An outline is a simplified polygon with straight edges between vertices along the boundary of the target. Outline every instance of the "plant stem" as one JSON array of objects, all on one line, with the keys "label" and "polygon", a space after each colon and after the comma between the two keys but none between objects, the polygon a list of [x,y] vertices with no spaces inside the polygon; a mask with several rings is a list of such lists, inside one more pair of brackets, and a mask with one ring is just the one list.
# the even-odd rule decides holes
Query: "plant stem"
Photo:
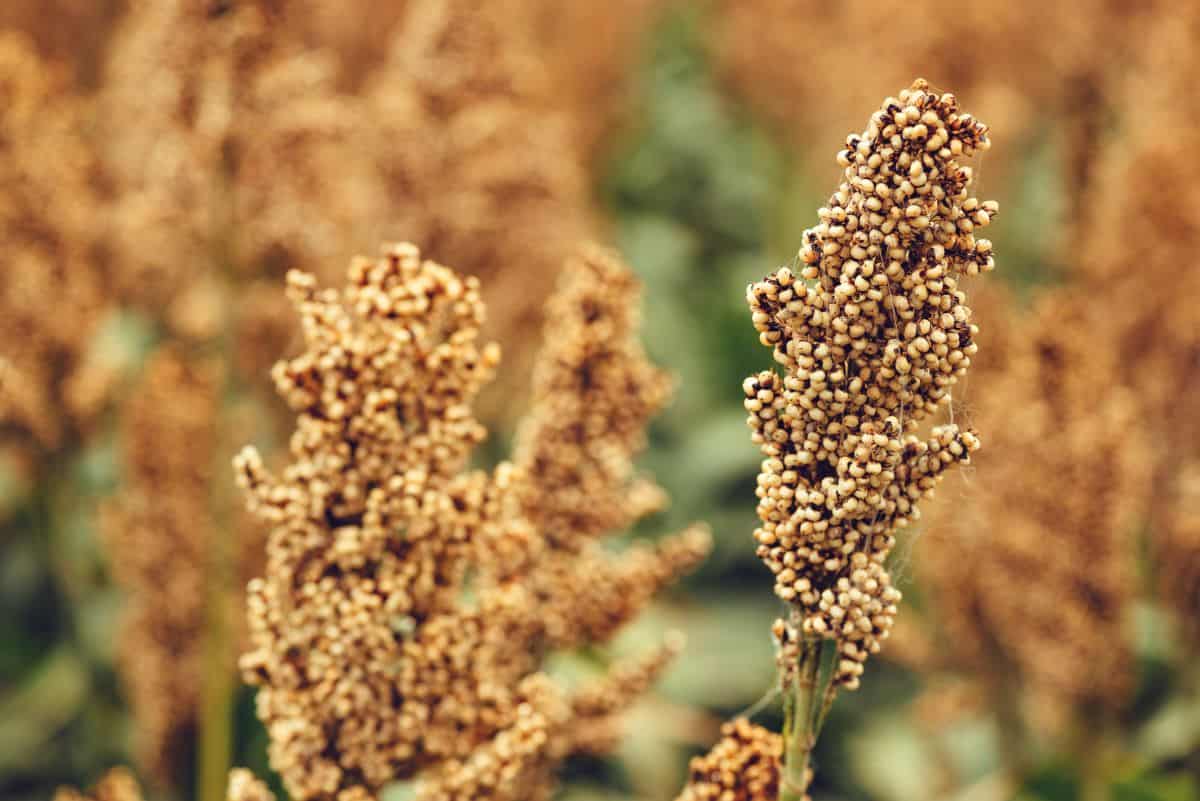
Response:
[{"label": "plant stem", "polygon": [[818,688],[823,640],[804,640],[794,680],[785,689],[785,695],[784,758],[779,797],[779,801],[801,801],[805,798],[808,785],[808,769],[811,752],[815,744],[828,694],[827,689]]},{"label": "plant stem", "polygon": [[[236,575],[237,538],[232,512],[234,501],[228,467],[228,453],[217,446],[212,469],[210,500],[213,524],[213,538],[207,570],[207,610],[201,707],[199,715],[200,735],[198,759],[197,801],[225,801],[234,748],[234,701],[237,685],[233,668],[236,657],[234,617],[236,613],[231,597]],[[235,299],[235,279],[231,265],[232,219],[226,219],[224,226],[218,226],[226,235],[214,235],[212,261],[221,288],[222,308],[226,314],[219,336],[210,345],[215,351],[223,370],[223,387],[217,399],[217,420],[221,420],[240,391],[234,363],[237,345],[234,334],[237,327]],[[214,193],[214,219],[224,220],[222,209],[233,208],[231,167],[226,163],[220,190]]]},{"label": "plant stem", "polygon": [[1079,797],[1080,801],[1108,801],[1109,796],[1107,786],[1102,774],[1095,770],[1089,765],[1085,765],[1080,784]]},{"label": "plant stem", "polygon": [[222,542],[214,544],[215,558],[210,572],[209,609],[204,656],[205,667],[200,715],[199,774],[198,801],[221,801],[225,798],[227,777],[231,763],[233,742],[232,721],[233,711],[232,640],[230,629],[228,562],[223,557],[226,548]]},{"label": "plant stem", "polygon": [[[212,484],[211,504],[213,528],[206,574],[207,592],[201,707],[199,712],[198,801],[224,801],[233,752],[233,700],[236,687],[233,672],[234,657],[233,610],[230,596],[234,578],[234,544],[232,540],[231,499],[226,483],[222,480],[224,464],[218,457]],[[224,456],[223,449],[217,448],[217,454]]]},{"label": "plant stem", "polygon": [[1002,684],[995,692],[995,703],[997,731],[999,740],[998,746],[1005,774],[1019,783],[1030,771],[1026,751],[1027,741],[1024,724],[1014,690],[1007,682],[1002,680]]},{"label": "plant stem", "polygon": [[1106,768],[1107,741],[1105,735],[1105,720],[1098,718],[1089,720],[1085,716],[1074,747],[1079,767],[1079,801],[1108,801],[1110,796]]}]

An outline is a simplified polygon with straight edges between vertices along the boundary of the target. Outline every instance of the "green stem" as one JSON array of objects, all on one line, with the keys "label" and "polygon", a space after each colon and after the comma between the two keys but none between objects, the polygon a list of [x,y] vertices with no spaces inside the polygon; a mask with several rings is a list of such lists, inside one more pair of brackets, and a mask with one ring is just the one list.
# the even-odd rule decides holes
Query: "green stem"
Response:
[{"label": "green stem", "polygon": [[1108,741],[1105,735],[1106,721],[1099,717],[1090,719],[1086,715],[1082,722],[1074,748],[1078,757],[1076,761],[1079,766],[1079,801],[1108,801],[1110,796],[1108,783],[1106,758]]},{"label": "green stem", "polygon": [[[226,797],[228,774],[232,764],[234,695],[236,687],[232,668],[234,661],[233,611],[230,597],[234,578],[234,557],[230,533],[232,529],[230,510],[232,501],[224,479],[224,464],[214,464],[212,495],[213,537],[207,569],[207,596],[201,706],[199,713],[198,784],[197,801],[223,801]],[[218,462],[222,462],[223,451],[218,447]]]},{"label": "green stem", "polygon": [[998,689],[995,707],[999,751],[1004,770],[1007,775],[1019,781],[1029,773],[1029,762],[1026,752],[1026,736],[1024,724],[1015,695],[1007,685]]},{"label": "green stem", "polygon": [[1108,801],[1109,797],[1107,786],[1102,774],[1095,770],[1089,765],[1085,765],[1081,778],[1079,797],[1080,801]]},{"label": "green stem", "polygon": [[225,800],[227,777],[231,764],[233,745],[233,706],[234,684],[231,668],[233,646],[230,625],[228,560],[224,558],[225,538],[221,537],[219,543],[214,543],[214,557],[210,573],[209,608],[204,656],[203,694],[200,713],[199,776],[198,801],[221,801]]},{"label": "green stem", "polygon": [[820,688],[820,674],[823,640],[806,640],[803,645],[795,678],[785,690],[784,761],[778,801],[802,801],[806,796],[810,755],[815,744],[829,695],[828,688]]},{"label": "green stem", "polygon": [[[229,454],[218,446],[214,458],[211,495],[213,535],[207,572],[208,615],[206,620],[203,686],[199,719],[200,731],[198,754],[197,801],[225,801],[234,748],[234,701],[237,685],[233,667],[236,657],[233,617],[239,610],[234,610],[231,596],[236,574],[235,532],[232,511],[234,503],[228,465]],[[221,285],[222,307],[227,313],[222,332],[214,344],[224,371],[224,387],[217,400],[218,412],[225,412],[241,391],[233,364],[237,345],[234,334],[237,328],[235,297],[236,277],[232,269],[231,245],[232,233],[225,236],[215,236],[213,244],[213,264]],[[226,165],[225,180],[216,194],[215,219],[222,219],[222,208],[233,208],[230,168]],[[232,231],[232,221],[228,221],[225,231]]]}]

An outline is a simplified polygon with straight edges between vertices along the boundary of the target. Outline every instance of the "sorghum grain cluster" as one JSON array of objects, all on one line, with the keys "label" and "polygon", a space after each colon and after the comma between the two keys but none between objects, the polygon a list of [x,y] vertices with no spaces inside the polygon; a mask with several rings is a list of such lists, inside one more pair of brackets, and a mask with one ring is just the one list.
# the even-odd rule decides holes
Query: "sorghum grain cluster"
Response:
[{"label": "sorghum grain cluster", "polygon": [[820,213],[820,224],[805,232],[800,274],[787,267],[748,288],[748,299],[762,344],[772,349],[785,374],[766,371],[746,380],[744,387],[750,426],[765,458],[758,481],[758,553],[775,576],[775,592],[800,612],[800,636],[835,639],[839,644],[838,684],[855,688],[864,662],[887,635],[900,596],[884,567],[897,529],[918,518],[917,505],[951,464],[966,462],[979,440],[952,424],[935,427],[927,440],[913,433],[943,403],[975,353],[975,332],[958,279],[993,269],[990,241],[975,236],[996,214],[996,204],[969,196],[971,170],[959,161],[989,147],[986,126],[960,111],[953,95],[936,95],[920,80],[876,111],[864,133],[850,136],[837,161],[845,169],[845,180]]},{"label": "sorghum grain cluster", "polygon": [[649,362],[637,338],[641,286],[615,255],[593,245],[568,260],[560,286],[548,306],[544,344],[534,372],[532,410],[519,429],[514,459],[522,474],[535,479],[524,482],[519,493],[524,518],[539,532],[544,548],[528,577],[545,619],[547,646],[567,647],[608,638],[617,628],[637,614],[655,593],[699,562],[708,549],[708,533],[698,526],[652,545],[635,545],[615,561],[599,541],[606,535],[626,528],[667,501],[664,492],[648,478],[633,474],[633,457],[645,447],[645,426],[670,398],[674,379]]},{"label": "sorghum grain cluster", "polygon": [[709,753],[693,758],[690,764],[688,783],[676,801],[774,801],[778,796],[783,742],[780,736],[741,717],[722,725],[722,738]]},{"label": "sorghum grain cluster", "polygon": [[[253,646],[241,662],[247,681],[260,686],[259,712],[270,733],[272,762],[296,799],[369,799],[387,782],[420,775],[422,798],[541,798],[552,789],[554,768],[567,754],[611,746],[618,714],[648,686],[679,646],[673,642],[642,660],[617,665],[596,683],[569,694],[538,671],[545,649],[604,640],[649,600],[649,593],[695,563],[707,549],[707,536],[693,531],[627,560],[586,547],[565,550],[554,516],[530,513],[539,463],[522,458],[489,471],[466,471],[466,460],[487,432],[471,415],[470,403],[498,364],[499,349],[480,340],[484,311],[477,282],[423,259],[406,244],[352,264],[345,293],[318,290],[313,277],[293,272],[288,289],[303,318],[307,349],[275,370],[276,385],[299,419],[291,444],[292,461],[279,478],[268,472],[253,449],[238,458],[239,477],[258,513],[273,524],[266,573],[250,586],[249,613]],[[623,403],[647,416],[661,401],[662,386],[634,344],[633,316],[615,306],[637,297],[625,268],[602,251],[590,251],[568,268],[558,320],[547,343],[537,399],[522,451],[574,464],[573,470],[545,475],[548,489],[578,500],[582,482],[605,498],[632,492],[627,463],[642,441],[616,419],[616,435],[588,415]],[[591,443],[606,453],[603,469],[580,459]],[[563,401],[574,392],[585,402]]]}]

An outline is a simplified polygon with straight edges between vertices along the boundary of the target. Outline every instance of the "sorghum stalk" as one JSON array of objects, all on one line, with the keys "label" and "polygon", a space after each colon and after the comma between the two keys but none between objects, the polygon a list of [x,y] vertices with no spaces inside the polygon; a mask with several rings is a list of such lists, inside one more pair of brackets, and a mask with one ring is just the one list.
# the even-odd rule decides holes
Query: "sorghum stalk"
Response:
[{"label": "sorghum stalk", "polygon": [[[199,711],[200,733],[197,760],[198,771],[197,798],[201,801],[222,801],[225,797],[233,751],[233,697],[235,689],[234,676],[230,668],[234,655],[231,619],[233,613],[229,590],[232,584],[232,552],[226,536],[220,536],[214,541],[208,574],[210,586],[203,658],[205,668],[202,683],[201,705]],[[217,520],[227,519],[229,515],[217,511]],[[219,530],[223,535],[230,530],[224,527]]]},{"label": "sorghum stalk", "polygon": [[809,760],[827,710],[826,698],[831,698],[829,691],[829,677],[821,681],[821,669],[824,641],[819,638],[810,638],[803,642],[790,686],[784,697],[785,708],[783,773],[779,794],[780,801],[801,801],[805,800],[809,777]]},{"label": "sorghum stalk", "polygon": [[197,800],[202,801],[224,801],[233,757],[235,676],[231,667],[236,661],[233,591],[235,579],[235,544],[232,540],[236,530],[232,523],[232,498],[224,482],[215,481],[212,494],[212,512],[215,525],[207,569],[208,598],[204,637],[202,681],[199,716],[200,730],[197,758]]},{"label": "sorghum stalk", "polygon": [[[211,502],[215,527],[207,574],[209,593],[208,616],[205,622],[205,643],[200,716],[201,731],[197,759],[197,798],[201,801],[222,801],[226,798],[234,747],[234,697],[238,686],[230,667],[237,659],[233,620],[236,609],[232,601],[237,549],[234,538],[232,484],[216,479],[212,485]],[[229,318],[214,343],[223,364],[233,364],[238,346],[234,332],[239,331],[238,306],[235,301],[237,282],[234,251],[235,223],[228,209],[233,207],[235,171],[227,153],[222,156],[216,188],[209,198],[211,218],[223,221],[220,230],[227,232],[212,242],[212,261],[217,270],[221,307],[228,310]],[[218,413],[244,390],[236,370],[224,370],[222,388],[216,399]],[[214,464],[214,476],[224,475]],[[218,459],[224,461],[225,455],[218,450]]]}]

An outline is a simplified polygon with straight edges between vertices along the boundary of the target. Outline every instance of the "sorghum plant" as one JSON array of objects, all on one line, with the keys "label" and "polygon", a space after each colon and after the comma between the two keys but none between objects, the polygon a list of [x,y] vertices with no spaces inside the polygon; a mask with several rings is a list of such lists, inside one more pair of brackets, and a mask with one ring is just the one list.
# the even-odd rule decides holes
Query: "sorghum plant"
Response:
[{"label": "sorghum plant", "polygon": [[125,452],[125,487],[120,497],[109,503],[102,520],[115,579],[127,595],[118,651],[120,672],[137,727],[138,763],[159,782],[167,786],[190,760],[200,704],[208,605],[212,600],[207,575],[218,524],[213,515],[212,474],[216,468],[217,417],[222,364],[210,358],[190,358],[179,349],[167,346],[150,358],[139,386],[126,403],[122,444]]},{"label": "sorghum plant", "polygon": [[661,587],[695,564],[709,548],[706,531],[696,529],[617,558],[598,549],[596,538],[628,523],[662,497],[633,479],[629,460],[643,445],[642,427],[666,399],[669,380],[647,362],[635,340],[637,284],[619,262],[603,251],[589,250],[569,263],[535,382],[534,410],[520,437],[516,459],[489,472],[466,469],[466,460],[487,432],[471,415],[470,403],[497,366],[500,351],[480,338],[484,312],[478,281],[421,258],[415,246],[403,245],[351,265],[346,291],[318,290],[311,275],[290,273],[289,294],[301,312],[307,348],[274,369],[275,385],[298,417],[289,466],[277,478],[251,448],[237,459],[238,476],[258,514],[272,524],[265,575],[249,585],[251,647],[241,662],[247,681],[259,686],[258,709],[271,737],[271,758],[294,799],[372,799],[385,783],[419,776],[422,799],[542,799],[552,788],[554,769],[566,755],[611,747],[616,715],[647,687],[679,645],[674,641],[639,661],[618,664],[596,682],[569,693],[538,669],[546,650],[605,640]]},{"label": "sorghum plant", "polygon": [[1065,289],[1051,292],[1015,321],[1006,363],[971,386],[973,419],[989,432],[989,448],[978,461],[971,488],[951,500],[943,497],[933,506],[918,551],[917,567],[941,633],[919,667],[970,678],[997,718],[1009,774],[1015,778],[1030,765],[1032,732],[1055,735],[1059,741],[1091,732],[1080,747],[1095,748],[1094,737],[1124,709],[1133,683],[1133,656],[1126,626],[1136,587],[1134,529],[1146,498],[1146,456],[1131,394],[1120,386],[1113,350],[1098,347],[1092,317],[1093,295]]},{"label": "sorghum plant", "polygon": [[0,261],[0,446],[18,448],[43,458],[69,447],[93,421],[109,389],[111,374],[92,356],[90,347],[110,302],[103,289],[99,237],[94,223],[99,207],[89,180],[97,164],[80,139],[82,102],[72,97],[56,72],[39,57],[28,40],[16,33],[0,33],[0,173],[5,189],[5,201],[0,207],[0,233],[6,246]]},{"label": "sorghum plant", "polygon": [[918,501],[929,496],[947,467],[966,462],[979,443],[975,435],[952,424],[935,426],[927,440],[917,437],[918,426],[950,400],[950,390],[970,365],[976,331],[959,279],[993,269],[990,241],[974,236],[997,212],[994,202],[980,202],[968,193],[972,170],[959,161],[989,147],[986,126],[960,110],[953,95],[932,93],[923,80],[887,99],[862,134],[851,135],[837,157],[846,177],[804,237],[799,275],[787,266],[748,288],[754,326],[785,374],[766,371],[745,380],[745,404],[754,440],[765,455],[758,481],[758,554],[775,576],[775,591],[790,609],[774,626],[785,709],[779,799],[800,799],[809,783],[808,755],[837,691],[857,688],[866,661],[888,636],[900,597],[885,566],[898,529],[918,517]]},{"label": "sorghum plant", "polygon": [[[1194,622],[1200,609],[1200,573],[1195,560],[1197,543],[1195,476],[1200,472],[1200,420],[1193,400],[1200,391],[1200,272],[1194,265],[1195,248],[1200,244],[1198,173],[1191,154],[1199,145],[1200,108],[1186,78],[1200,63],[1192,43],[1200,32],[1200,12],[1189,6],[1159,20],[1149,39],[1141,68],[1133,72],[1123,97],[1126,137],[1107,146],[1098,170],[1097,191],[1092,193],[1081,239],[1086,246],[1077,266],[1077,282],[1105,301],[1094,305],[1092,310],[1116,357],[1118,381],[1128,389],[1148,445],[1150,489],[1140,514],[1149,531],[1150,551],[1160,594],[1181,624],[1192,649],[1200,646]],[[1136,237],[1122,237],[1116,226],[1136,224]]]},{"label": "sorghum plant", "polygon": [[[1158,3],[1129,4],[1092,0],[1070,7],[1033,1],[1008,3],[1004,8],[968,6],[949,0],[923,4],[920,13],[886,12],[868,0],[832,4],[813,0],[721,0],[715,20],[720,60],[729,84],[789,140],[803,142],[814,136],[846,130],[866,103],[919,70],[936,86],[950,86],[971,94],[978,111],[1005,140],[1029,134],[1053,117],[1064,123],[1062,143],[1069,196],[1083,197],[1109,110],[1118,100],[1116,89],[1122,65],[1132,58],[1146,26],[1163,10]],[[847,63],[870,64],[870,68],[831,98],[825,76],[841,72]],[[795,60],[795,43],[803,39],[837,42],[837,47],[814,48],[806,57],[806,69],[779,69]],[[994,60],[1010,57],[999,70]],[[994,161],[989,158],[989,174],[996,174]],[[985,61],[977,56],[985,51],[994,57]]]},{"label": "sorghum plant", "polygon": [[[132,0],[119,19],[102,65],[90,126],[72,124],[60,142],[57,118],[35,126],[23,103],[13,105],[13,119],[42,134],[21,137],[22,157],[46,185],[58,177],[48,167],[78,153],[91,160],[59,181],[55,204],[30,204],[51,225],[79,224],[58,249],[56,271],[74,270],[71,280],[46,281],[46,299],[29,297],[41,274],[31,266],[26,278],[0,278],[0,302],[14,307],[13,343],[26,338],[26,326],[53,343],[63,336],[40,307],[51,301],[72,307],[70,330],[80,351],[106,305],[137,309],[152,319],[156,335],[182,348],[212,351],[223,363],[219,399],[190,425],[176,414],[197,404],[130,404],[125,425],[161,429],[192,426],[228,432],[231,395],[243,401],[263,388],[261,378],[293,334],[286,303],[273,284],[287,265],[317,271],[394,225],[495,287],[491,330],[513,343],[514,361],[527,361],[526,334],[567,253],[594,226],[577,132],[586,111],[557,84],[570,70],[550,71],[551,57],[533,25],[539,3],[521,1],[483,10],[467,3],[411,2],[384,25],[383,43],[357,76],[347,76],[346,53],[308,27],[305,10],[291,3]],[[199,676],[218,680],[215,666],[200,664],[201,643],[182,648],[180,631],[205,636],[201,610],[190,616],[167,605],[134,601],[148,632],[137,636],[128,625],[123,643],[142,642],[119,660],[136,714],[159,710],[138,725],[145,742],[163,741],[164,730],[188,731],[196,718]],[[58,405],[44,394],[67,391],[94,405],[96,380],[66,382],[80,354],[15,349],[2,367],[0,407],[10,399],[14,417]],[[178,469],[131,481],[114,508],[152,507],[154,498],[221,496],[222,480],[201,489]],[[171,507],[157,508],[161,548],[193,556],[222,548],[221,529],[170,524]],[[173,704],[147,703],[163,692],[136,689],[162,671],[129,672],[129,666],[153,662],[154,653],[178,656],[171,680]],[[138,524],[137,535],[108,537],[113,564],[142,564],[150,531]],[[520,265],[521,291],[504,293],[496,265]],[[164,757],[144,748],[149,772],[165,780]],[[93,162],[104,205],[81,187]],[[86,261],[85,246],[100,233],[104,261]],[[153,579],[139,591],[127,572],[120,581],[136,597],[159,588]],[[178,571],[207,569],[194,559],[176,559]],[[241,568],[211,560],[207,567],[232,574]],[[64,157],[32,159],[53,144]],[[197,574],[191,583],[209,587],[211,577]],[[103,279],[95,274],[94,263],[111,267]],[[251,564],[262,556],[240,548]],[[57,360],[62,371],[41,376]],[[35,73],[13,70],[14,81]],[[15,250],[30,259],[35,247]],[[207,461],[196,472],[211,474]]]}]

